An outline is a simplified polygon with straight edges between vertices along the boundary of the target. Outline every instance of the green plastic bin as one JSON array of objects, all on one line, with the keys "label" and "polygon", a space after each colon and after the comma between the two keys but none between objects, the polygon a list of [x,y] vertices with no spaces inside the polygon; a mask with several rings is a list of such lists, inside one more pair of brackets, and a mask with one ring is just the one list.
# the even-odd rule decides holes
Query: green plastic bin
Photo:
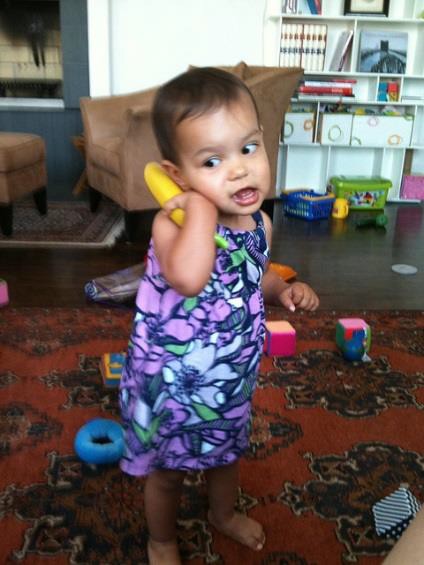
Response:
[{"label": "green plastic bin", "polygon": [[390,180],[377,176],[370,177],[362,176],[347,176],[342,175],[330,177],[329,187],[331,191],[335,193],[336,197],[348,200],[350,210],[358,210],[383,209],[386,202],[388,192],[392,185]]}]

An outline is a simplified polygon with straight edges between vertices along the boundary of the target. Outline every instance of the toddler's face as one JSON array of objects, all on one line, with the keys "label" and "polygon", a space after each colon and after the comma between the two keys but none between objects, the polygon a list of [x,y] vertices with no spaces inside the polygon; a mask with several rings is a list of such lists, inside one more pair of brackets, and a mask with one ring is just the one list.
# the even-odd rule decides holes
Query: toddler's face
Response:
[{"label": "toddler's face", "polygon": [[249,215],[259,209],[270,188],[270,175],[269,164],[264,145],[263,137],[252,102],[247,95],[242,94],[239,100],[202,115],[186,119],[177,126],[176,137],[180,163],[178,169],[183,182],[183,188],[196,190],[214,203],[221,213],[227,215]]}]

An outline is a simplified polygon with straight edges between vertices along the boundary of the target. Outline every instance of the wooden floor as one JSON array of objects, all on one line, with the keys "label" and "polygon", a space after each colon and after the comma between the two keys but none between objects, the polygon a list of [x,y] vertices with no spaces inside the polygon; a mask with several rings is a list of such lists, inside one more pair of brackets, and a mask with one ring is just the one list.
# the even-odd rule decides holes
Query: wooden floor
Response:
[{"label": "wooden floor", "polygon": [[[385,211],[389,219],[387,229],[367,228],[357,229],[354,222],[359,213],[351,213],[347,220],[326,220],[309,222],[284,216],[278,204],[275,209],[272,260],[291,266],[298,272],[298,278],[311,284],[320,296],[322,309],[424,309],[424,238],[423,205],[392,204],[387,206]],[[8,282],[11,306],[67,306],[78,307],[86,304],[83,288],[87,281],[129,266],[141,261],[145,253],[152,218],[148,215],[137,244],[118,243],[114,248],[100,250],[36,249],[12,249],[0,248],[0,276]],[[394,273],[390,266],[401,263],[418,267],[418,274],[406,276]]]}]

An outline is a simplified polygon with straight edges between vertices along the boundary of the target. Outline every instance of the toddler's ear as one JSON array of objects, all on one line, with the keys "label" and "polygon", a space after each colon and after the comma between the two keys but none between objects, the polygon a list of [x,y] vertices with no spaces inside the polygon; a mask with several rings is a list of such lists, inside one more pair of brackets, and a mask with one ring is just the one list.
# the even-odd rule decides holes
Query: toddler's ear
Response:
[{"label": "toddler's ear", "polygon": [[186,190],[188,189],[187,183],[185,182],[180,173],[179,167],[170,161],[168,160],[162,160],[161,165],[166,172],[171,178],[181,189]]}]

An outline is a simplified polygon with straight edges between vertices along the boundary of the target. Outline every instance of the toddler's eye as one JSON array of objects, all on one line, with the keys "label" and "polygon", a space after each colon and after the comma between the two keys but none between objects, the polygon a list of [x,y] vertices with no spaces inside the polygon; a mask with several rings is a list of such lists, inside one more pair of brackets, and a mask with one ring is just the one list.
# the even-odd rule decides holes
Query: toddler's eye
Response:
[{"label": "toddler's eye", "polygon": [[210,168],[215,167],[220,163],[220,159],[216,157],[215,157],[208,159],[204,164],[205,167],[209,167]]},{"label": "toddler's eye", "polygon": [[258,146],[258,144],[256,143],[248,143],[250,144],[246,144],[242,149],[242,154],[250,154],[255,152]]}]

